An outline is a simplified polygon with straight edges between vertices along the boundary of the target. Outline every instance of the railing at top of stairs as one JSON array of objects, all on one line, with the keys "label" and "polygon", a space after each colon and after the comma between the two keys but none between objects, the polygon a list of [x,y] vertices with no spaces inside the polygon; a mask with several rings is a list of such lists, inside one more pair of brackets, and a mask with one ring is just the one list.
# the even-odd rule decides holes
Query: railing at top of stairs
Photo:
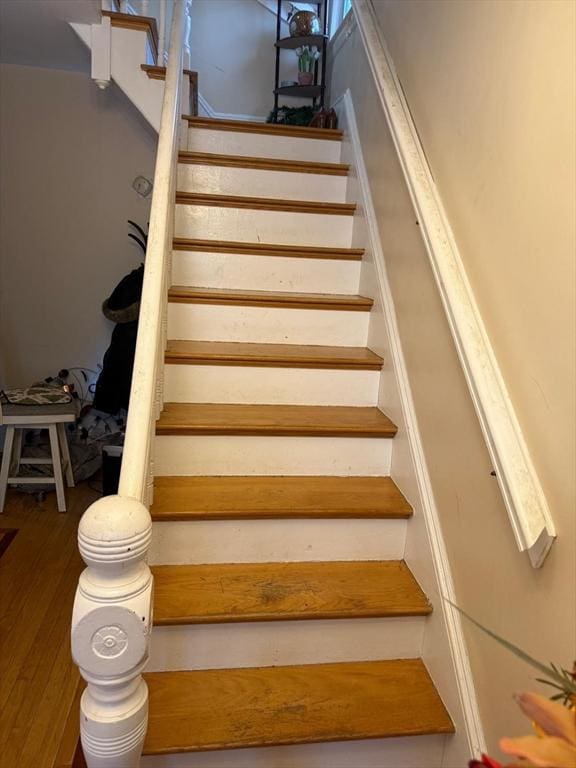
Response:
[{"label": "railing at top of stairs", "polygon": [[[174,6],[185,0],[160,0],[156,15],[152,16],[156,21],[158,29],[158,49],[156,65],[165,66],[168,58],[167,33],[172,19]],[[149,17],[153,10],[153,6],[150,0],[102,0],[102,10]],[[190,65],[190,16],[189,12],[186,16],[186,24],[184,42],[183,68],[188,69]]]},{"label": "railing at top of stairs", "polygon": [[72,620],[72,654],[87,685],[81,701],[81,740],[88,768],[138,768],[147,727],[148,689],[141,674],[147,662],[152,618],[152,575],[146,561],[152,527],[148,508],[152,497],[153,469],[153,445],[155,422],[163,404],[162,363],[166,337],[167,290],[170,279],[170,259],[173,230],[172,202],[174,198],[181,106],[182,59],[190,0],[174,0],[171,35],[157,154],[142,299],[127,427],[118,495],[105,497],[91,505],[81,519],[78,536],[80,552],[87,566],[81,575],[76,595]]}]

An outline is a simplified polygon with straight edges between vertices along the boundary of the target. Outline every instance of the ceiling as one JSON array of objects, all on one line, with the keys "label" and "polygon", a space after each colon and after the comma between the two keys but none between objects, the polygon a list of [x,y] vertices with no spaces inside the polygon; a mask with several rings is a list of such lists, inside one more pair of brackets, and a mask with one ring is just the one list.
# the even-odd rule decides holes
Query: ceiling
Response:
[{"label": "ceiling", "polygon": [[85,71],[89,71],[90,63],[89,52],[69,26],[69,21],[92,23],[100,18],[100,0],[0,0],[0,62],[39,67]]}]

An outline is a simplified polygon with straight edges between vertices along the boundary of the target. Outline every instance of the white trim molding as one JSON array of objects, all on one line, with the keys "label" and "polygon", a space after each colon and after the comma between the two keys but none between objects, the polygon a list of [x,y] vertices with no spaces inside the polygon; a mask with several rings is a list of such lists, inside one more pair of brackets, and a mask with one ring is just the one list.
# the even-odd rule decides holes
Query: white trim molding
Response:
[{"label": "white trim molding", "polygon": [[207,117],[218,119],[232,120],[254,122],[266,122],[266,116],[259,116],[229,113],[223,113],[215,111],[213,108],[204,96],[199,91],[198,96],[198,102],[199,106],[203,111]]},{"label": "white trim molding", "polygon": [[461,256],[434,181],[389,53],[381,36],[370,0],[353,0],[353,11],[408,188],[418,219],[429,258],[459,357],[494,468],[519,550],[528,553],[532,566],[540,568],[556,536],[556,531],[544,493],[531,458],[517,417],[465,270]]},{"label": "white trim molding", "polygon": [[332,61],[334,60],[339,51],[346,42],[352,33],[356,25],[354,15],[354,14],[350,12],[340,19],[330,39],[330,51],[329,55]]},{"label": "white trim molding", "polygon": [[[394,301],[387,274],[385,258],[358,131],[352,97],[347,89],[336,101],[334,105],[339,112],[341,103],[345,116],[345,130],[352,148],[352,162],[359,186],[360,198],[358,202],[365,216],[368,239],[376,271],[380,301],[384,316],[393,371],[403,416],[412,465],[429,542],[430,554],[433,561],[438,593],[453,603],[457,602],[453,579],[430,478],[428,471],[396,318]],[[465,729],[469,755],[486,752],[486,744],[460,614],[446,602],[442,601],[435,609],[442,617],[449,646],[453,672],[462,717]]]}]

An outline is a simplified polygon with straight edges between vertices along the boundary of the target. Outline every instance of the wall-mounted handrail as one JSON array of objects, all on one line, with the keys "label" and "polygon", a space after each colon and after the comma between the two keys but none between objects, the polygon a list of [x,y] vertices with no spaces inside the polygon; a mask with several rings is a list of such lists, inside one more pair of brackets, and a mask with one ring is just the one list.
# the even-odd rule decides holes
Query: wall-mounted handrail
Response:
[{"label": "wall-mounted handrail", "polygon": [[381,35],[371,0],[353,0],[352,7],[383,109],[417,216],[431,265],[461,363],[519,549],[527,552],[534,568],[542,564],[556,536],[555,529],[544,492],[533,464],[516,414],[464,267],[461,257],[389,53]]},{"label": "wall-mounted handrail", "polygon": [[181,114],[182,61],[190,0],[175,0],[159,136],[139,324],[126,434],[118,496],[107,496],[93,503],[82,517],[79,527],[79,549],[87,567],[80,577],[72,619],[72,654],[88,685],[81,700],[81,740],[88,768],[100,768],[105,765],[117,768],[135,768],[139,763],[147,727],[148,691],[141,674],[147,662],[152,618],[152,576],[146,560],[152,529],[149,511],[153,478],[153,447],[155,423],[162,406],[163,389],[162,372],[166,333],[167,292],[170,280],[170,261],[173,230],[173,207]]}]

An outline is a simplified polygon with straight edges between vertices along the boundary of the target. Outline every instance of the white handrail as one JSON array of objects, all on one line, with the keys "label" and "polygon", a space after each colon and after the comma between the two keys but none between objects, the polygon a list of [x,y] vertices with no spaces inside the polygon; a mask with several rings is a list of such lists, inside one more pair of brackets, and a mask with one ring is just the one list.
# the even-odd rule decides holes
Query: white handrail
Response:
[{"label": "white handrail", "polygon": [[162,367],[166,336],[167,293],[170,280],[170,259],[173,230],[173,206],[178,148],[178,132],[181,116],[181,89],[183,43],[190,0],[175,0],[169,54],[160,127],[140,315],[126,436],[118,496],[104,497],[90,506],[80,521],[78,538],[80,552],[87,566],[80,578],[75,600],[72,622],[72,654],[88,684],[81,701],[81,740],[88,768],[136,768],[139,764],[147,727],[148,691],[141,674],[147,662],[152,618],[152,576],[146,561],[152,526],[148,509],[153,479],[153,446],[155,422],[162,406]]},{"label": "white handrail", "polygon": [[[125,443],[118,494],[146,502],[152,439],[156,412],[160,411],[162,393],[157,386],[163,348],[162,327],[165,322],[169,256],[171,252],[173,218],[171,214],[174,196],[175,172],[178,148],[178,129],[180,121],[180,105],[183,38],[186,25],[183,10],[185,0],[177,0],[174,5],[174,13],[170,46],[170,57],[167,69],[155,172],[145,270]],[[179,52],[177,57],[171,54],[177,47]]]},{"label": "white handrail", "polygon": [[518,547],[527,552],[534,567],[541,566],[556,536],[555,528],[544,493],[532,461],[470,284],[453,234],[432,176],[407,104],[389,53],[381,36],[371,0],[353,0],[352,6],[383,109],[417,216],[429,258],[459,357],[492,461]]}]

